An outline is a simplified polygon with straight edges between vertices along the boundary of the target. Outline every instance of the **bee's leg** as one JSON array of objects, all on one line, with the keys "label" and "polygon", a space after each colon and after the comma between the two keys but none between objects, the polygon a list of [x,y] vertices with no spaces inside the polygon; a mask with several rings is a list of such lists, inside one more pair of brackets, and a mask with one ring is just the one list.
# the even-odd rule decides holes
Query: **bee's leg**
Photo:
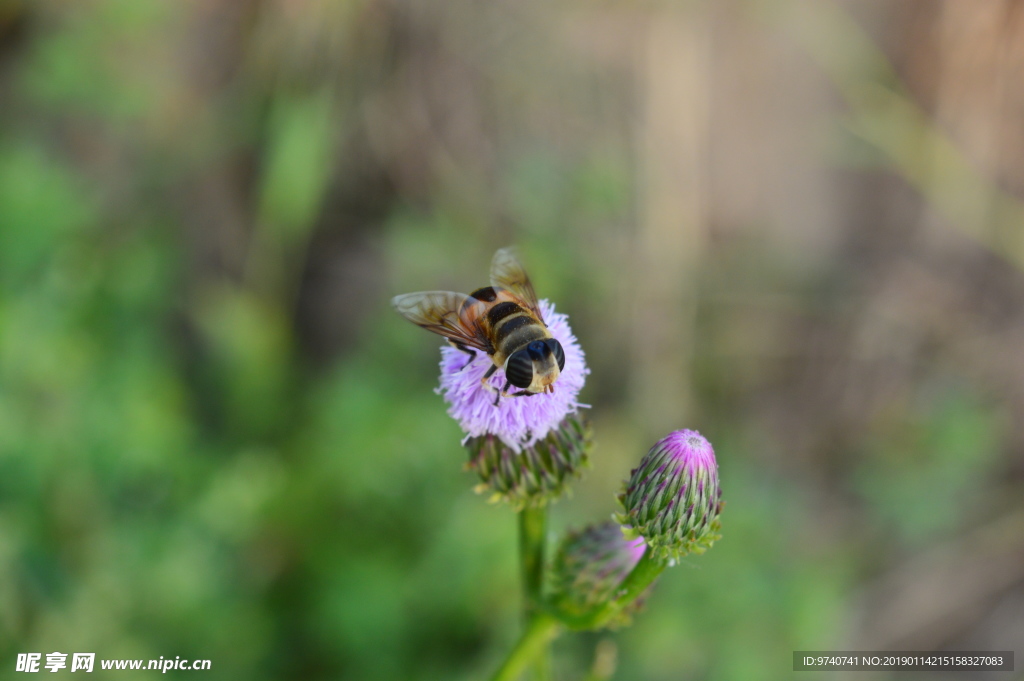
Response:
[{"label": "bee's leg", "polygon": [[512,397],[529,396],[534,395],[539,393],[522,390],[520,392],[512,393],[507,392],[508,385],[507,384],[501,394],[505,397]]},{"label": "bee's leg", "polygon": [[512,385],[510,381],[506,381],[506,382],[501,391],[496,395],[494,403],[495,408],[498,404],[499,400],[501,396],[510,396],[507,392],[508,388]]},{"label": "bee's leg", "polygon": [[494,404],[496,407],[500,397],[515,397],[536,395],[537,393],[524,390],[514,393],[507,392],[511,386],[511,382],[507,380],[499,394],[496,397]]},{"label": "bee's leg", "polygon": [[497,392],[497,389],[495,388],[487,382],[490,377],[494,374],[498,367],[492,364],[488,371],[485,373],[481,379],[481,383],[484,388],[488,390],[493,392]]},{"label": "bee's leg", "polygon": [[455,341],[449,338],[448,341],[452,346],[461,351],[468,354],[471,358],[458,370],[460,371],[464,369],[475,359],[476,353],[474,350],[457,341]]}]

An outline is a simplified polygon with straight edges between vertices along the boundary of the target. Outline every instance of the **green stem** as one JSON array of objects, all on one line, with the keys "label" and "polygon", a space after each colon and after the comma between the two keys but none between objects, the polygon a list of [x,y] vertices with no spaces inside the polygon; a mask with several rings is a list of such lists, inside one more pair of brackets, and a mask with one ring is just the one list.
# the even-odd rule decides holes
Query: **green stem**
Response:
[{"label": "green stem", "polygon": [[[521,570],[524,594],[524,612],[525,622],[529,625],[533,620],[533,616],[541,611],[543,596],[543,581],[547,535],[547,507],[539,508],[526,508],[519,512],[519,531]],[[533,669],[535,681],[548,681],[551,677],[550,654],[545,640],[534,655]]]},{"label": "green stem", "polygon": [[614,674],[617,662],[617,647],[612,638],[605,638],[598,643],[595,649],[594,660],[590,670],[583,681],[609,681]]},{"label": "green stem", "polygon": [[519,641],[506,658],[502,665],[491,678],[491,681],[516,681],[529,664],[544,654],[550,641],[558,635],[560,627],[558,621],[553,617],[545,613],[538,612],[531,617]]},{"label": "green stem", "polygon": [[666,564],[652,557],[652,551],[648,548],[637,564],[623,582],[616,598],[613,602],[616,610],[620,609],[640,596],[643,592],[661,573],[666,568]]},{"label": "green stem", "polygon": [[[539,671],[549,675],[541,678],[550,678],[550,667],[547,663],[538,668],[538,661],[546,658],[549,643],[559,635],[562,623],[574,629],[596,629],[602,626],[624,607],[631,603],[644,592],[665,568],[665,564],[655,559],[648,550],[622,583],[615,599],[585,615],[575,616],[549,608],[543,611],[541,601],[527,599],[530,612],[524,632],[497,672],[491,677],[491,681],[515,681],[533,663],[535,672]],[[543,558],[543,546],[534,541],[538,535],[528,528],[544,527],[544,517],[539,518],[539,525],[535,523],[538,518],[527,519],[524,511],[520,516],[520,539],[522,548],[531,547],[530,551],[523,550],[523,567],[524,583],[528,587],[527,592],[540,596],[539,581],[533,579],[537,572],[528,568],[535,564],[527,560],[527,556],[536,556],[537,550]],[[537,587],[535,591],[530,591],[531,584]]]},{"label": "green stem", "polygon": [[547,515],[546,508],[526,508],[519,512],[519,533],[521,568],[521,574],[524,591],[525,610],[527,617],[535,610],[541,601],[547,530]]},{"label": "green stem", "polygon": [[645,591],[667,566],[653,557],[649,548],[627,577],[622,582],[615,598],[607,603],[583,615],[575,615],[559,612],[553,614],[572,629],[595,629],[601,627],[623,608],[631,603]]}]

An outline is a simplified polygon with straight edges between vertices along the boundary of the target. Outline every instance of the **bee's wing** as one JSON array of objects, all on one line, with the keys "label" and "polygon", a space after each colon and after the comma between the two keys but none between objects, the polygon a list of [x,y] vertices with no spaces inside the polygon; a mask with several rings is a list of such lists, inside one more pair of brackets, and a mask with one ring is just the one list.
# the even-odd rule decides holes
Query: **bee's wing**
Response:
[{"label": "bee's wing", "polygon": [[508,291],[520,299],[539,319],[543,320],[536,294],[528,276],[515,254],[514,250],[510,248],[498,249],[492,260],[490,276],[492,285],[496,290],[503,289]]},{"label": "bee's wing", "polygon": [[472,348],[488,353],[492,352],[491,346],[475,321],[480,314],[483,303],[465,294],[446,291],[426,291],[395,296],[391,301],[396,310],[405,318],[423,328]]}]

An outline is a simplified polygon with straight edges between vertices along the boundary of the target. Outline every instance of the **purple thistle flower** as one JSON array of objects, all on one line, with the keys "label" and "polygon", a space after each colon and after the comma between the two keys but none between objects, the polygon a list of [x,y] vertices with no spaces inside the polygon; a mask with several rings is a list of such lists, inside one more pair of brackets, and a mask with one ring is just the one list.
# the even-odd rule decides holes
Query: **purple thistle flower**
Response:
[{"label": "purple thistle flower", "polygon": [[642,536],[658,558],[672,560],[691,553],[701,553],[712,545],[719,537],[720,524],[718,519],[722,506],[717,464],[711,444],[695,430],[680,430],[670,434],[654,445],[631,475],[619,497],[624,511],[616,516],[628,538]]},{"label": "purple thistle flower", "polygon": [[[448,414],[456,420],[467,435],[464,443],[473,437],[495,436],[514,452],[519,453],[543,439],[569,415],[586,406],[579,403],[577,397],[589,372],[585,362],[584,354],[569,326],[566,315],[555,312],[554,304],[542,299],[540,305],[543,318],[554,338],[561,343],[565,356],[564,367],[557,381],[553,384],[554,392],[521,397],[503,397],[494,406],[495,394],[481,386],[481,378],[493,365],[491,357],[479,351],[472,359],[454,347],[442,347],[440,385],[437,390],[449,404]],[[487,383],[500,391],[506,381],[504,369],[499,367]]]}]

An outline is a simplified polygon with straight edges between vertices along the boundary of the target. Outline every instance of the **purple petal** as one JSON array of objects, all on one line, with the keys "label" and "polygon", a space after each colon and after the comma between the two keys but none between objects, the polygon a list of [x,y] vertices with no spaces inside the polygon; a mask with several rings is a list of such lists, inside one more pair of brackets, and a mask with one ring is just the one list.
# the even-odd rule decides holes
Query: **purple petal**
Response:
[{"label": "purple petal", "polygon": [[[517,452],[543,438],[569,414],[586,405],[578,403],[577,398],[589,373],[584,354],[568,324],[567,315],[556,313],[553,305],[543,299],[540,304],[542,314],[552,334],[562,345],[565,356],[564,369],[554,385],[554,392],[515,398],[501,398],[497,407],[493,405],[496,393],[486,390],[481,384],[482,377],[493,364],[489,356],[479,351],[466,366],[467,354],[449,346],[442,348],[440,384],[438,391],[449,404],[448,414],[458,421],[468,438],[490,433],[498,437],[509,447]],[[487,382],[499,391],[505,383],[504,370],[500,367]]]}]

